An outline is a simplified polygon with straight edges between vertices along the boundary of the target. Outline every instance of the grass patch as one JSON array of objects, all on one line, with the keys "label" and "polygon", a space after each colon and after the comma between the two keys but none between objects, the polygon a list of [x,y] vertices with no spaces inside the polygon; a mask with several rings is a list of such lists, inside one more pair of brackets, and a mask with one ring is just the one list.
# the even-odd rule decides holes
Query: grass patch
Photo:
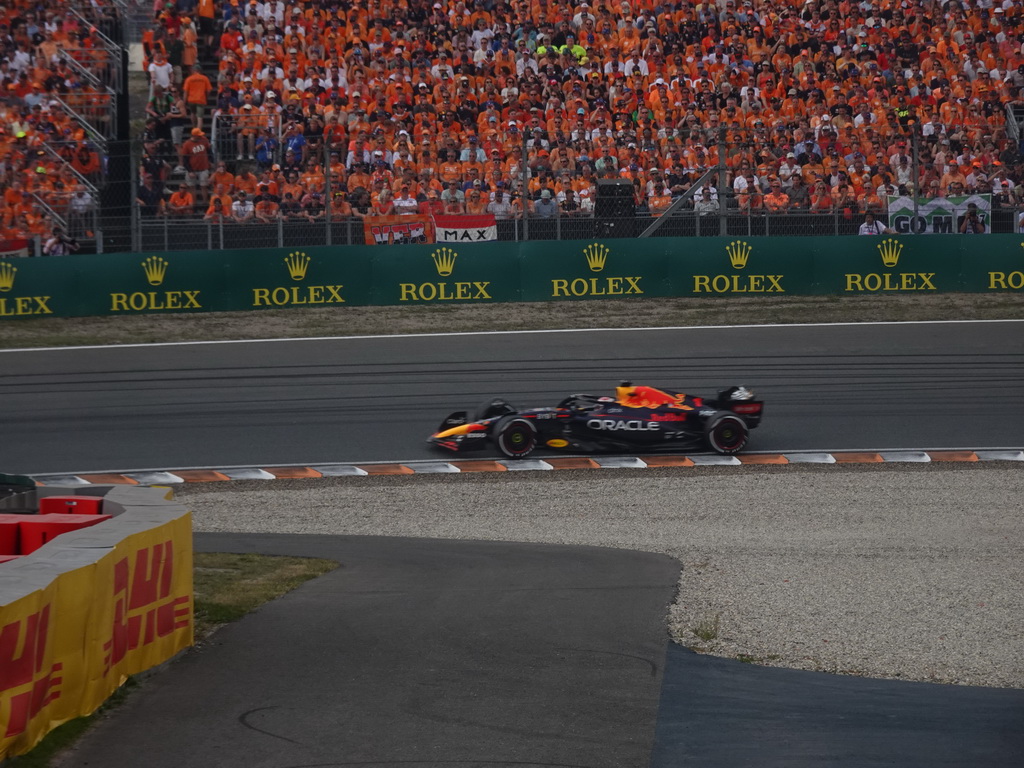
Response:
[{"label": "grass patch", "polygon": [[263,604],[292,590],[309,580],[335,569],[338,564],[328,560],[294,557],[272,557],[250,554],[196,553],[195,558],[195,613],[196,637],[198,642],[219,626],[236,620]]},{"label": "grass patch", "polygon": [[447,305],[416,307],[344,307],[211,313],[153,314],[127,317],[27,318],[4,322],[0,347],[12,348],[234,339],[288,338],[413,333],[572,329],[824,322],[858,322],[918,320],[1024,319],[1024,293],[940,294],[929,296],[887,295],[798,297],[676,298],[491,304],[471,306]]},{"label": "grass patch", "polygon": [[692,630],[693,635],[704,642],[710,642],[718,638],[720,629],[720,614],[716,614],[712,617],[706,617],[699,622]]},{"label": "grass patch", "polygon": [[[288,593],[305,582],[337,568],[339,563],[322,559],[268,556],[249,554],[196,553],[194,557],[195,621],[195,638],[198,645],[219,627],[236,620],[267,602]],[[68,748],[103,715],[121,705],[139,684],[134,678],[130,679],[111,695],[97,712],[68,722],[53,730],[29,753],[0,762],[4,768],[50,768],[56,758]]]}]

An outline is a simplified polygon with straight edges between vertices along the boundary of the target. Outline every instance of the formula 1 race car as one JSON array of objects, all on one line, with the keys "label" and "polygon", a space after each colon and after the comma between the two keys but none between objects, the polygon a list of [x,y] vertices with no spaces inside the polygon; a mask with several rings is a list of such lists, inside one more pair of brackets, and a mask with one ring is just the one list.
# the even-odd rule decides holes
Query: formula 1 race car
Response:
[{"label": "formula 1 race car", "polygon": [[526,457],[538,447],[579,452],[620,451],[666,447],[677,449],[708,449],[723,455],[736,454],[746,446],[751,430],[760,424],[764,404],[746,387],[734,386],[720,392],[713,398],[696,397],[678,392],[622,382],[614,397],[579,394],[570,395],[556,406],[520,410],[500,398],[481,404],[471,419],[466,411],[451,413],[428,440],[431,444],[456,452],[486,449],[491,443],[505,456],[513,459]]}]

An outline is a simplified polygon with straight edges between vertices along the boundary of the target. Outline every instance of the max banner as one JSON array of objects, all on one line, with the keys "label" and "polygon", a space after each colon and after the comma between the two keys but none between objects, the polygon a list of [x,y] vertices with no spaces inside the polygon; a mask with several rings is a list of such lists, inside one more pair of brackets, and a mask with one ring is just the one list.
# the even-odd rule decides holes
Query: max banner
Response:
[{"label": "max banner", "polygon": [[497,227],[495,218],[493,214],[481,215],[433,215],[436,242],[455,243],[488,242],[497,240]]},{"label": "max banner", "polygon": [[[159,664],[193,643],[193,605],[191,516],[187,513],[169,522],[125,537],[97,561],[64,573],[43,588],[0,607],[0,759],[27,752],[52,729],[69,720],[93,713],[129,676]],[[84,550],[66,550],[73,554]]]},{"label": "max banner", "polygon": [[395,215],[393,216],[369,216],[364,219],[364,238],[367,245],[392,245],[434,242],[433,224],[430,215]]}]

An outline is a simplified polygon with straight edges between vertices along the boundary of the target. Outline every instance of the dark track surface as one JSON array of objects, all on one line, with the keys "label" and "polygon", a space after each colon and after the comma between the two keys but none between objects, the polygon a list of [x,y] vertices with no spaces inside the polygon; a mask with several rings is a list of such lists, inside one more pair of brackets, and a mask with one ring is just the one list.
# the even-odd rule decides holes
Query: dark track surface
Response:
[{"label": "dark track surface", "polygon": [[647,765],[654,735],[666,638],[663,618],[678,578],[678,562],[666,556],[599,548],[361,537],[201,535],[196,536],[198,550],[253,551],[326,557],[339,560],[343,566],[217,633],[208,647],[187,656],[157,677],[85,740],[72,766],[144,766],[148,768],[294,768],[301,766],[408,766],[412,768],[623,768]]},{"label": "dark track surface", "polygon": [[650,768],[819,768],[826,765],[835,768],[963,768],[970,765],[991,768],[1017,768],[1024,763],[1024,691],[857,678],[805,671],[759,667],[725,659],[697,655],[677,645],[669,643],[656,741]]},{"label": "dark track surface", "polygon": [[739,382],[753,386],[767,401],[765,421],[751,441],[749,451],[1021,447],[1024,440],[1024,322],[991,323],[766,327],[376,338],[15,352],[0,352],[0,396],[4,403],[4,440],[0,447],[2,470],[35,474],[159,468],[403,460],[438,458],[423,441],[445,415],[499,394],[522,406],[552,404],[570,392],[608,392],[620,378],[707,394]]},{"label": "dark track surface", "polygon": [[1018,767],[1024,754],[1024,692],[872,680],[754,666],[697,655],[667,642],[663,616],[676,587],[679,563],[665,556],[587,547],[355,537],[199,534],[198,550],[301,554],[339,559],[344,566],[219,632],[208,647],[188,655],[148,683],[84,739],[67,766],[144,766],[151,768],[329,768],[348,766],[429,768],[741,768],[871,768]]}]

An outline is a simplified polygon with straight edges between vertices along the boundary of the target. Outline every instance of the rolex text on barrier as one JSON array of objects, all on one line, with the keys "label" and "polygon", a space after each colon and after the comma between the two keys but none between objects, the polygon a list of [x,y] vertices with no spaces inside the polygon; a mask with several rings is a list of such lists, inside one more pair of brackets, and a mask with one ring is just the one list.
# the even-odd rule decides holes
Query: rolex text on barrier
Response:
[{"label": "rolex text on barrier", "polygon": [[799,281],[798,289],[810,292],[810,259],[798,252],[781,249],[776,239],[758,238],[730,240],[720,250],[704,249],[700,257],[701,270],[692,275],[689,287],[692,295],[713,295],[782,294]]},{"label": "rolex text on barrier", "polygon": [[360,246],[96,255],[0,259],[0,321],[41,316],[74,316],[351,306],[681,297],[1024,291],[1024,237],[1013,235],[923,237],[894,234],[882,236],[809,237],[722,237],[406,244],[399,248]]},{"label": "rolex text on barrier", "polygon": [[614,239],[603,241],[527,242],[521,244],[522,262],[521,271],[522,301],[541,301],[575,299],[611,299],[672,296],[666,272],[669,254],[664,245],[666,241],[654,239],[644,240]]},{"label": "rolex text on barrier", "polygon": [[54,314],[51,304],[51,295],[45,293],[42,288],[50,289],[51,285],[41,270],[24,268],[26,264],[35,263],[21,258],[0,259],[0,318],[37,316]]},{"label": "rolex text on barrier", "polygon": [[491,243],[487,245],[443,245],[438,243],[429,247],[413,246],[387,250],[385,258],[374,258],[373,304],[405,304],[470,303],[501,301],[515,301],[519,299],[518,243]]}]

